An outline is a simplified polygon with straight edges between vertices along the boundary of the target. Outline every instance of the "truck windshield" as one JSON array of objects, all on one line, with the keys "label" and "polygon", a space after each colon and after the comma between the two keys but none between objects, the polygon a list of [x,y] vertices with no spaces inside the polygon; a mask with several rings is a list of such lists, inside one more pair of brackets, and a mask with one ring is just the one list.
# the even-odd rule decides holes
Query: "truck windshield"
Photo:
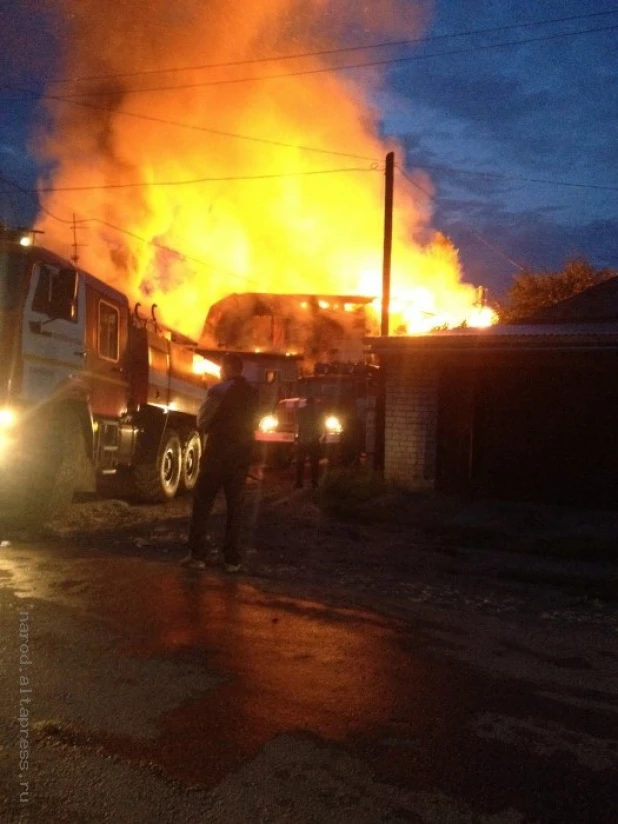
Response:
[{"label": "truck windshield", "polygon": [[14,252],[6,250],[0,250],[0,309],[13,309],[20,295],[26,274],[27,265],[27,261],[25,257]]}]

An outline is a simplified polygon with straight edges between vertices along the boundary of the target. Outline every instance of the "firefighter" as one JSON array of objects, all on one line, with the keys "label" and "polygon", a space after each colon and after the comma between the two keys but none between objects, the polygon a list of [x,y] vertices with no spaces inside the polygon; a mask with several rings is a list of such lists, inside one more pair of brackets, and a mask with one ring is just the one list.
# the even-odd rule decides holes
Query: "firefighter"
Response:
[{"label": "firefighter", "polygon": [[296,488],[303,488],[305,461],[309,459],[311,484],[313,488],[317,488],[319,479],[319,468],[321,448],[321,443],[323,436],[323,421],[313,397],[309,395],[304,406],[299,406],[297,421],[297,441]]},{"label": "firefighter", "polygon": [[219,490],[224,492],[226,504],[226,519],[223,552],[226,572],[238,572],[240,568],[240,537],[245,484],[250,464],[258,407],[258,393],[242,375],[243,365],[241,358],[234,354],[226,354],[221,363],[221,381],[209,389],[197,417],[198,429],[206,438],[199,474],[194,494],[188,541],[189,553],[180,563],[198,568],[205,568],[205,541],[210,515]]}]

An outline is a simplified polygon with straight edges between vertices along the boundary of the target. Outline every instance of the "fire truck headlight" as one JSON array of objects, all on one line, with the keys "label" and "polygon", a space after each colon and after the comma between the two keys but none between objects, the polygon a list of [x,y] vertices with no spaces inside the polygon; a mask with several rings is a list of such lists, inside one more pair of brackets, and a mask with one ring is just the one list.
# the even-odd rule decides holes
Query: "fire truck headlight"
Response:
[{"label": "fire truck headlight", "polygon": [[278,421],[276,417],[272,415],[266,415],[260,420],[259,425],[259,430],[264,433],[272,433],[277,429],[278,425]]},{"label": "fire truck headlight", "polygon": [[0,432],[4,432],[12,428],[16,421],[16,416],[14,411],[10,409],[5,407],[5,408],[0,409]]},{"label": "fire truck headlight", "polygon": [[331,415],[326,418],[325,423],[325,427],[327,432],[333,434],[340,434],[343,430],[342,424],[337,416]]}]

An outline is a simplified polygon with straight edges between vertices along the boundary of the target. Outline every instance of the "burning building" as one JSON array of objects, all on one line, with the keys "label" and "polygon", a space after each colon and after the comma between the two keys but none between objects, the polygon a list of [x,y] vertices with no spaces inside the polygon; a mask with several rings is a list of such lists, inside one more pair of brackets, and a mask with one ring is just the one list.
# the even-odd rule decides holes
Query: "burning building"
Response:
[{"label": "burning building", "polygon": [[201,340],[202,345],[255,352],[267,351],[290,355],[302,355],[305,360],[304,367],[309,370],[316,361],[326,363],[334,361],[357,362],[364,359],[363,337],[378,332],[371,297],[348,296],[286,295],[255,293],[231,294],[214,304],[209,311]]}]

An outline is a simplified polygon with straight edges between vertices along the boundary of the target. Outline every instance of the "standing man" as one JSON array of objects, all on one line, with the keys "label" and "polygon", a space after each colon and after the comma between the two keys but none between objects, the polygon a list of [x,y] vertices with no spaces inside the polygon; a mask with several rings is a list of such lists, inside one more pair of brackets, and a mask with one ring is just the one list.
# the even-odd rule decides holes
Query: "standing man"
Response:
[{"label": "standing man", "polygon": [[312,488],[317,488],[319,479],[319,467],[321,447],[321,441],[323,434],[323,422],[313,396],[309,396],[306,400],[305,405],[299,407],[297,421],[298,428],[297,439],[296,488],[302,488],[303,483],[305,463],[307,458],[309,459]]},{"label": "standing man", "polygon": [[242,375],[243,363],[238,355],[226,354],[221,362],[221,381],[210,388],[198,413],[197,422],[198,429],[206,438],[198,480],[195,488],[189,534],[189,554],[180,563],[198,568],[205,568],[204,541],[212,509],[218,492],[223,489],[226,502],[226,520],[223,550],[226,572],[240,571],[240,536],[245,485],[251,458],[258,405],[258,393]]}]

